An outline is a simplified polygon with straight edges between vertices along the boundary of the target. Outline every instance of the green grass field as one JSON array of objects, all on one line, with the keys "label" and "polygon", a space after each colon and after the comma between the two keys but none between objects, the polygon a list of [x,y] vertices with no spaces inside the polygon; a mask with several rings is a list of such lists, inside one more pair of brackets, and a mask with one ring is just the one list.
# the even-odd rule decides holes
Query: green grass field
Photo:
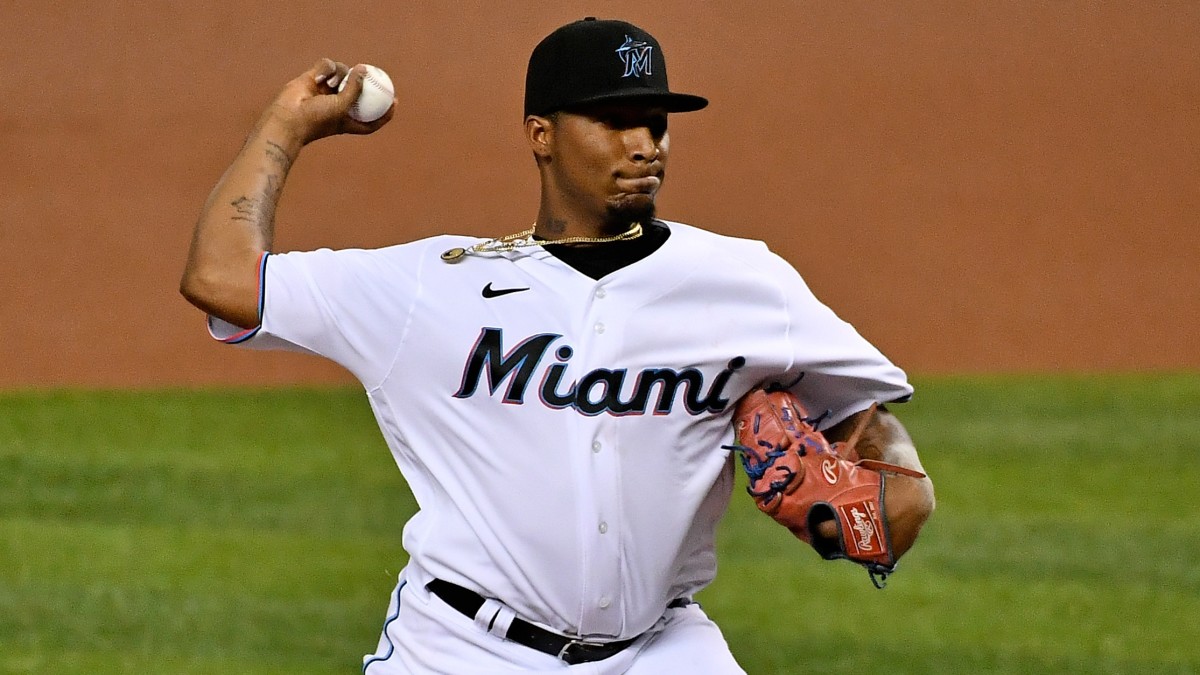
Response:
[{"label": "green grass field", "polygon": [[[0,673],[352,673],[375,644],[395,577],[404,560],[398,537],[413,504],[358,391],[270,391],[119,393],[13,393],[0,395]],[[1200,673],[1200,572],[1191,557],[1200,551],[1200,374],[1169,376],[918,378],[918,397],[896,411],[911,429],[938,490],[939,509],[885,591],[876,591],[861,570],[846,563],[825,563],[737,495],[721,531],[721,574],[701,598],[749,673]]]}]

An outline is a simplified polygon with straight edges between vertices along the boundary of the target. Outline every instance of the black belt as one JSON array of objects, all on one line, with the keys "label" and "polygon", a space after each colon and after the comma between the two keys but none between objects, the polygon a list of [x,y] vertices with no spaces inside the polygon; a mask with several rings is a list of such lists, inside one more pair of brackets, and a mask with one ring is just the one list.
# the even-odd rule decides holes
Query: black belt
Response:
[{"label": "black belt", "polygon": [[[514,617],[504,637],[509,640],[556,657],[571,665],[602,660],[613,656],[632,644],[638,638],[602,643],[572,638],[549,631],[519,618]],[[447,604],[464,615],[473,619],[485,601],[483,597],[468,589],[440,579],[435,579],[425,586]],[[689,600],[679,599],[671,602],[669,608],[681,607],[691,604]]]}]

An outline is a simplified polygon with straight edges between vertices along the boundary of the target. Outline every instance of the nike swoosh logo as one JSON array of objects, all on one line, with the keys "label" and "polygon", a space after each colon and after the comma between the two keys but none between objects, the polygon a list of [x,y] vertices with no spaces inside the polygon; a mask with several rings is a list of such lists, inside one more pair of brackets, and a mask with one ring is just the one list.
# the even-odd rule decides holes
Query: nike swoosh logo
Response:
[{"label": "nike swoosh logo", "polygon": [[514,293],[530,290],[528,287],[522,288],[493,289],[491,281],[482,290],[482,296],[485,298],[493,298]]}]

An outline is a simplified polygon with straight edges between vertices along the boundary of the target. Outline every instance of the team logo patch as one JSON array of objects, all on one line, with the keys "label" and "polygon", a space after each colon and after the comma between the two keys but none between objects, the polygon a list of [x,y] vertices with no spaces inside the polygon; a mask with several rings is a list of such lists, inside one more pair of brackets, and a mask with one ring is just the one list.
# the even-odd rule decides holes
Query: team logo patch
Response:
[{"label": "team logo patch", "polygon": [[652,62],[651,58],[653,46],[643,41],[635,41],[626,34],[624,43],[615,50],[624,65],[624,72],[622,77],[632,77],[642,75],[648,76],[652,74]]},{"label": "team logo patch", "polygon": [[848,524],[853,536],[846,537],[846,547],[855,549],[853,555],[874,553],[882,550],[880,539],[879,522],[874,502],[864,500],[843,505],[839,507],[843,522]]}]

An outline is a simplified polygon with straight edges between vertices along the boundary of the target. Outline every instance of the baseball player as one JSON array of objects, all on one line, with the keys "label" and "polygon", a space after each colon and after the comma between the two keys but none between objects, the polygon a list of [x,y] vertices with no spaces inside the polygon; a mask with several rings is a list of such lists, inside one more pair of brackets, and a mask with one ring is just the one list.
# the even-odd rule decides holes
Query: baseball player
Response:
[{"label": "baseball player", "polygon": [[[586,673],[591,674],[742,673],[719,630],[693,599],[716,575],[714,531],[731,497],[736,451],[729,446],[735,403],[762,383],[779,383],[815,412],[831,441],[843,438],[873,405],[907,399],[912,391],[904,373],[814,297],[795,270],[759,242],[723,236],[655,216],[655,201],[669,156],[668,115],[705,108],[707,99],[670,90],[662,47],[648,32],[628,23],[588,18],[556,29],[531,52],[526,79],[524,132],[542,183],[536,223],[493,238],[439,236],[380,249],[270,253],[275,208],[289,169],[306,143],[340,133],[374,133],[392,116],[364,125],[346,114],[361,88],[362,70],[324,59],[282,89],[211,194],[196,228],[180,292],[210,316],[210,332],[224,342],[304,351],[333,359],[359,378],[387,443],[420,508],[403,530],[409,562],[397,579],[376,651],[364,657],[364,673]],[[917,469],[920,463],[903,427],[885,410],[864,422],[881,459]],[[933,508],[928,478],[892,481],[920,511]]]}]

